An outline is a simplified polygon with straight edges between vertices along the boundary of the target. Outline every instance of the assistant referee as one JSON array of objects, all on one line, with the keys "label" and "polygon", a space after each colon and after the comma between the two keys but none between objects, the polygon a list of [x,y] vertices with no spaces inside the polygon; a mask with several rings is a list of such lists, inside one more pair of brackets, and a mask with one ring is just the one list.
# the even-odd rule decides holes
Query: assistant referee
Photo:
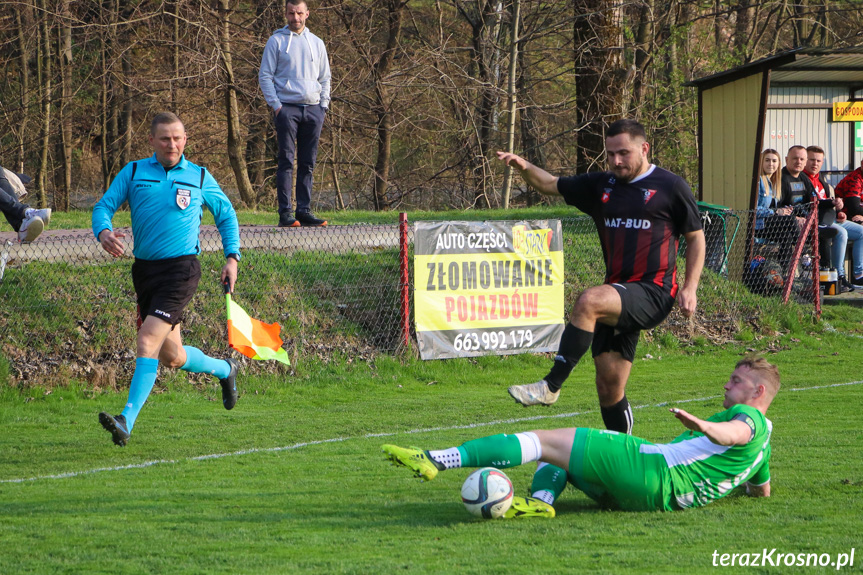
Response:
[{"label": "assistant referee", "polygon": [[221,273],[222,282],[227,282],[232,292],[236,280],[240,247],[238,222],[234,208],[208,170],[186,160],[183,153],[187,140],[184,124],[176,114],[165,112],[156,115],[152,121],[148,140],[154,151],[153,157],[126,164],[92,212],[92,228],[103,249],[116,258],[124,254],[123,233],[113,230],[111,221],[117,209],[125,202],[129,203],[134,241],[132,275],[138,306],[137,359],[127,402],[121,414],[113,416],[105,412],[99,413],[99,422],[112,436],[114,444],[125,447],[137,417],[155,382],[159,363],[194,373],[209,373],[220,380],[224,408],[233,409],[237,399],[236,378],[239,364],[233,359],[222,360],[209,357],[197,348],[182,345],[180,330],[174,328],[182,319],[184,310],[196,291],[201,273],[197,255],[200,251],[199,233],[203,206],[212,212],[221,237],[226,261]]}]

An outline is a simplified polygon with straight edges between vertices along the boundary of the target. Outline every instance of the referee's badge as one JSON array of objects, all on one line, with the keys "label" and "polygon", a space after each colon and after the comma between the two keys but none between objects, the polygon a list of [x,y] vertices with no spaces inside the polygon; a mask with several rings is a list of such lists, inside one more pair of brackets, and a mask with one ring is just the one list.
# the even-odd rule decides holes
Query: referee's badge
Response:
[{"label": "referee's badge", "polygon": [[176,202],[180,209],[185,210],[190,205],[191,199],[191,190],[178,188],[176,195]]}]

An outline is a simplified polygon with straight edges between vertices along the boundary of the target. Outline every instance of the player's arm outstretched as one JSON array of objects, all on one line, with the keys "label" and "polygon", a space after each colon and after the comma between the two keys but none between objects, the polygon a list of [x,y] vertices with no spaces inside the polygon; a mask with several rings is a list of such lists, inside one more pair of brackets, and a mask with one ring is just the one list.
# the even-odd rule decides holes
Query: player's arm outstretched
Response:
[{"label": "player's arm outstretched", "polygon": [[523,158],[515,154],[506,152],[498,151],[497,154],[498,159],[519,171],[520,175],[528,185],[545,195],[558,195],[557,183],[559,178],[532,164]]},{"label": "player's arm outstretched", "polygon": [[703,433],[713,443],[726,446],[739,445],[746,445],[752,437],[752,430],[744,421],[735,420],[724,422],[713,422],[700,419],[681,409],[673,408],[669,410],[686,428]]}]

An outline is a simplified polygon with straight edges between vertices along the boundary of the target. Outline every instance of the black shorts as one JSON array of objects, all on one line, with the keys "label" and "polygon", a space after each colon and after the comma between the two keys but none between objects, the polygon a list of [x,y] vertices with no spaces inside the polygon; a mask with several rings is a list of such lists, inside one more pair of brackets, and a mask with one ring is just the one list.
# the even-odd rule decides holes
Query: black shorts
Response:
[{"label": "black shorts", "polygon": [[184,309],[195,294],[201,275],[200,263],[194,254],[175,258],[153,261],[136,259],[132,266],[132,277],[138,304],[138,327],[148,315],[156,317],[174,326],[182,320]]},{"label": "black shorts", "polygon": [[631,282],[622,284],[611,284],[617,291],[621,298],[622,310],[616,327],[597,323],[592,344],[592,356],[595,357],[603,353],[611,351],[619,352],[623,358],[630,362],[634,360],[636,347],[641,330],[656,327],[669,315],[674,303],[673,297],[656,284],[644,282]]}]

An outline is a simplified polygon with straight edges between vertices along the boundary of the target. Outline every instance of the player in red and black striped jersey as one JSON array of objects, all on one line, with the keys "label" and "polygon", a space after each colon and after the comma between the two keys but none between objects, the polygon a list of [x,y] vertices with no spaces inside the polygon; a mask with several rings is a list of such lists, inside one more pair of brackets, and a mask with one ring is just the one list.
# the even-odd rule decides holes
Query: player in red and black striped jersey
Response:
[{"label": "player in red and black striped jersey", "polygon": [[[596,223],[606,265],[605,284],[586,289],[578,298],[564,331],[553,367],[544,379],[536,383],[510,387],[508,391],[522,405],[550,405],[556,401],[563,383],[582,356],[591,348],[596,368],[596,383],[603,419],[608,429],[630,433],[632,428],[632,412],[625,395],[625,387],[631,368],[640,331],[660,324],[670,312],[676,298],[685,317],[694,313],[697,303],[696,291],[704,263],[705,243],[701,221],[693,194],[683,178],[648,162],[649,147],[643,126],[633,120],[624,119],[611,124],[606,131],[606,149],[609,171],[559,178],[513,154],[498,152],[498,159],[519,170],[525,182],[543,194],[563,196],[566,202],[589,214]],[[677,285],[676,256],[681,234],[687,240],[685,284]]]}]

